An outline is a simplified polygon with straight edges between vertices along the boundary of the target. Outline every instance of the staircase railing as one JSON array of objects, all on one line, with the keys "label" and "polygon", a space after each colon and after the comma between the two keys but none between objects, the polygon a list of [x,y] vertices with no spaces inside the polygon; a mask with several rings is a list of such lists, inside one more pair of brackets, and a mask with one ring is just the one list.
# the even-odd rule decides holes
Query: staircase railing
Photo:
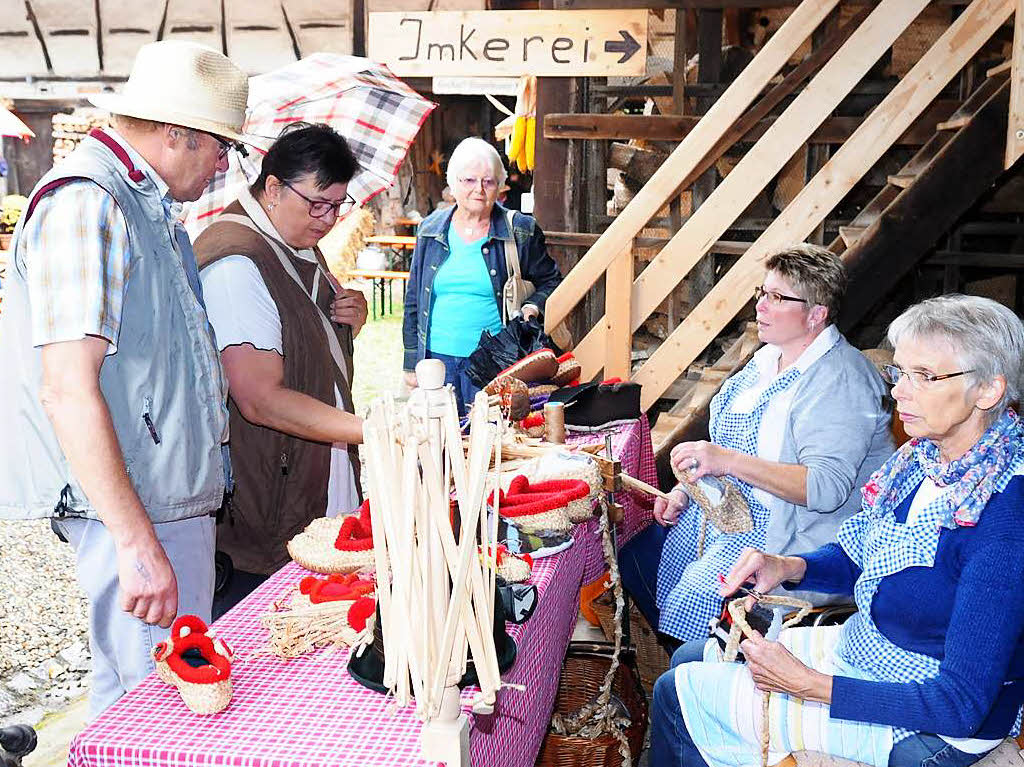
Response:
[{"label": "staircase railing", "polygon": [[[628,370],[631,336],[686,275],[927,5],[929,0],[882,0],[739,163],[664,247],[657,257],[633,280],[630,242],[677,190],[680,182],[700,163],[792,53],[837,4],[831,0],[805,0],[568,275],[546,304],[548,328],[560,323],[606,270],[606,314],[576,346],[586,380],[602,371],[621,375]],[[784,243],[804,240],[1012,14],[1017,0],[974,0],[817,174],[631,378],[643,386],[642,407],[649,408],[750,299],[751,292],[762,277],[764,259]]]}]

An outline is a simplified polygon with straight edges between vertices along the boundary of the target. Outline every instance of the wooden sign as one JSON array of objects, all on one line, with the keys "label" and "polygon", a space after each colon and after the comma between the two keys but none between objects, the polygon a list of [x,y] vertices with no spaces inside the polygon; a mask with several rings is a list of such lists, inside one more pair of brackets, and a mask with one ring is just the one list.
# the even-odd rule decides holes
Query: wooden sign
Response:
[{"label": "wooden sign", "polygon": [[369,14],[368,57],[386,64],[398,76],[629,76],[645,74],[648,12],[644,9],[570,11],[379,12]]},{"label": "wooden sign", "polygon": [[519,79],[514,77],[446,77],[433,77],[431,91],[434,94],[517,96]]}]

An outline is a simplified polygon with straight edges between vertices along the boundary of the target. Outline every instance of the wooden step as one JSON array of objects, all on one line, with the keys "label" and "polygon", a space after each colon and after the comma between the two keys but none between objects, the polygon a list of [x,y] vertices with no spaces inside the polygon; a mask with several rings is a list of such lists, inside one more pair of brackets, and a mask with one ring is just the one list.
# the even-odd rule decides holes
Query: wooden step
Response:
[{"label": "wooden step", "polygon": [[971,119],[971,115],[966,114],[955,116],[948,120],[938,123],[935,130],[942,131],[947,131],[958,130],[968,124]]},{"label": "wooden step", "polygon": [[887,183],[905,190],[913,182],[916,177],[916,174],[897,174],[887,176]]},{"label": "wooden step", "polygon": [[987,78],[991,78],[1010,71],[1012,64],[1012,60],[1008,60],[1000,64],[987,70],[986,75]]},{"label": "wooden step", "polygon": [[693,428],[706,420],[707,409],[711,400],[726,378],[733,374],[749,361],[750,357],[760,345],[756,323],[750,322],[745,325],[742,333],[727,346],[721,358],[712,365],[704,368],[699,380],[686,380],[688,395],[678,400],[667,412],[659,415],[656,425],[652,429],[652,442],[657,456],[668,450],[686,436]]},{"label": "wooden step", "polygon": [[839,235],[847,247],[851,247],[863,233],[867,227],[853,226],[839,226]]}]

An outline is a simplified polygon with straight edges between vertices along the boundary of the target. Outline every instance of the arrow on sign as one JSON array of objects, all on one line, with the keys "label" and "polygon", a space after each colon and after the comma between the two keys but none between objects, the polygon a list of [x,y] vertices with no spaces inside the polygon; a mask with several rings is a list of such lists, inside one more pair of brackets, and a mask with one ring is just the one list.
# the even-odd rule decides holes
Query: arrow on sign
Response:
[{"label": "arrow on sign", "polygon": [[622,41],[606,41],[604,44],[604,51],[610,53],[622,53],[623,55],[619,58],[617,63],[623,63],[630,59],[636,52],[640,50],[640,45],[632,35],[626,30],[619,29],[619,33],[622,37]]}]

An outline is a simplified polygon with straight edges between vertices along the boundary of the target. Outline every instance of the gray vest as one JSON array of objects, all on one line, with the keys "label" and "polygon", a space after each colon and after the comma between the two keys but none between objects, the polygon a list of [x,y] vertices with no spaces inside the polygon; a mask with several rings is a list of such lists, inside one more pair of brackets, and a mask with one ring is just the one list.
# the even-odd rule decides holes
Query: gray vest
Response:
[{"label": "gray vest", "polygon": [[[146,176],[139,183],[128,179],[128,168],[98,141],[89,137],[71,156],[41,179],[29,200],[43,187],[62,178],[87,178],[111,193],[128,225],[130,262],[116,353],[107,356],[100,370],[100,386],[109,409],[131,482],[153,522],[167,522],[205,514],[220,506],[224,488],[221,443],[227,432],[226,388],[218,354],[207,329],[206,315],[193,293],[172,238],[157,186]],[[33,518],[64,515],[96,517],[95,511],[73,475],[40,401],[41,352],[32,345],[25,258],[42,258],[42,253],[28,253],[20,235],[28,215],[15,231],[0,321],[0,504],[0,518]],[[59,211],[72,227],[78,210]]]}]

